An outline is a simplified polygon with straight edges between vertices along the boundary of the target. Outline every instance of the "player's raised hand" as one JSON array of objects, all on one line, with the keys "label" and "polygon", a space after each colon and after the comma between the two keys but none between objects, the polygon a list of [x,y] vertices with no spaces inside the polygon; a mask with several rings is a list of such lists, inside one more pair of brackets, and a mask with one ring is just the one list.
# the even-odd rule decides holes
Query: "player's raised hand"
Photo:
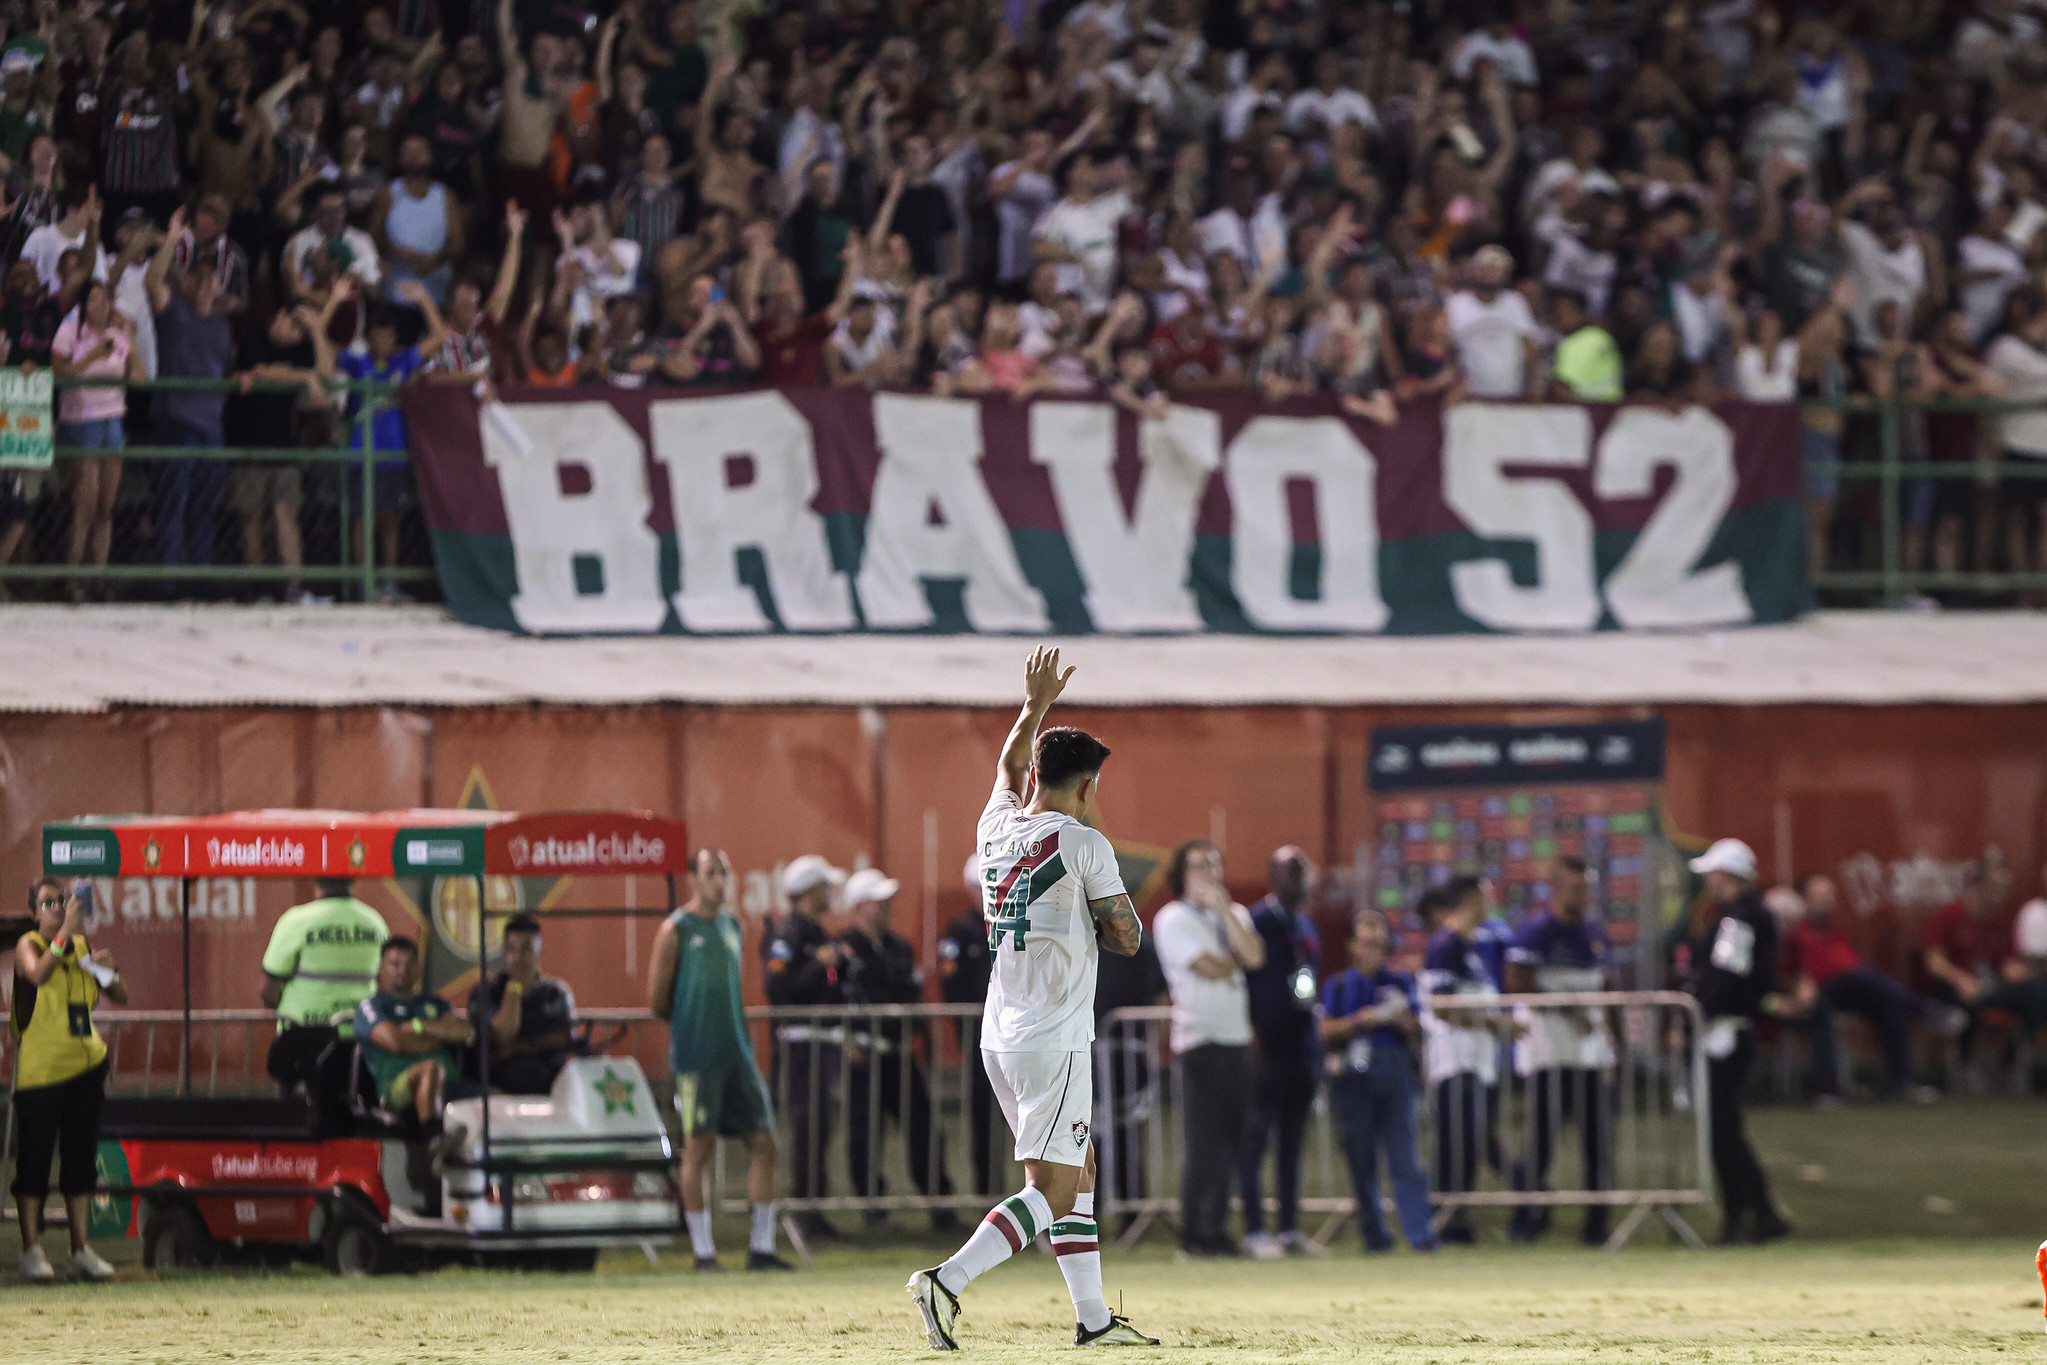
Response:
[{"label": "player's raised hand", "polygon": [[1060,670],[1060,657],[1058,648],[1041,646],[1035,650],[1026,663],[1025,676],[1026,695],[1029,703],[1040,709],[1048,708],[1059,697],[1075,670],[1074,666]]}]

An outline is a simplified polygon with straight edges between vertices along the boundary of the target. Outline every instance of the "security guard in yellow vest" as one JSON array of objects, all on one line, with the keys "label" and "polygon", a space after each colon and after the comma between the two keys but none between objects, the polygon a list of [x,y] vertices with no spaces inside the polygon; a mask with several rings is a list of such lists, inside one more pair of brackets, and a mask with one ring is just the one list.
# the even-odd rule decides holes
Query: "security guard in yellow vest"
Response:
[{"label": "security guard in yellow vest", "polygon": [[319,1058],[337,1038],[352,1035],[352,1024],[335,1025],[335,1017],[351,1018],[356,1007],[375,990],[380,951],[390,932],[378,911],[352,896],[349,878],[317,879],[318,899],[288,909],[278,920],[262,960],[264,1004],[277,1012],[280,1030],[268,1053],[267,1070],[288,1097],[302,1084],[310,1095],[320,1096]]},{"label": "security guard in yellow vest", "polygon": [[114,1269],[86,1245],[91,1196],[97,1182],[96,1158],[100,1117],[107,1076],[107,1048],[94,1027],[92,1011],[103,995],[117,1004],[127,1004],[127,992],[107,950],[94,951],[82,933],[89,905],[54,878],[43,878],[30,889],[37,927],[16,942],[11,1031],[17,1045],[15,1095],[20,1142],[13,1189],[22,1237],[21,1273],[26,1280],[49,1281],[57,1276],[40,1243],[53,1154],[61,1157],[59,1188],[67,1206],[73,1274],[80,1279],[111,1279]]}]

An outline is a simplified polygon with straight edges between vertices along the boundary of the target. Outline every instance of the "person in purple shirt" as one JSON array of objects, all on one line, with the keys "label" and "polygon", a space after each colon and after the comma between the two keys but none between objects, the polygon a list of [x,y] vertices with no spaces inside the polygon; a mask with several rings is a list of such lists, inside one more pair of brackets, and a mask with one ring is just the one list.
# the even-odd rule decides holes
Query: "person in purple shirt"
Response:
[{"label": "person in purple shirt", "polygon": [[[1271,893],[1251,909],[1253,927],[1267,945],[1264,965],[1246,973],[1248,1003],[1258,1050],[1259,1069],[1256,1104],[1247,1129],[1240,1167],[1247,1253],[1260,1258],[1309,1253],[1308,1244],[1298,1229],[1297,1210],[1301,1163],[1308,1116],[1319,1086],[1315,1010],[1317,965],[1321,955],[1320,935],[1305,908],[1316,870],[1302,849],[1286,845],[1273,853],[1267,870]],[[1262,1171],[1269,1140],[1276,1138],[1276,1236],[1264,1231]]]},{"label": "person in purple shirt", "polygon": [[1319,1032],[1332,1076],[1330,1095],[1354,1189],[1363,1241],[1368,1252],[1390,1251],[1393,1243],[1380,1214],[1378,1166],[1383,1151],[1402,1231],[1417,1252],[1436,1250],[1428,1182],[1421,1168],[1417,1143],[1415,1048],[1420,1036],[1414,980],[1386,966],[1390,935],[1383,915],[1367,908],[1354,915],[1349,950],[1352,967],[1329,981],[1322,991]]},{"label": "person in purple shirt", "polygon": [[[1615,1059],[1611,1032],[1601,1009],[1543,1009],[1535,1011],[1515,1051],[1516,1071],[1527,1079],[1530,1115],[1528,1151],[1514,1170],[1516,1190],[1546,1190],[1559,1129],[1569,1124],[1579,1131],[1584,1188],[1596,1191],[1611,1187],[1613,1092],[1609,1075]],[[1559,857],[1552,874],[1550,909],[1525,923],[1512,939],[1506,951],[1506,983],[1509,994],[1605,991],[1608,950],[1603,928],[1589,917],[1591,876],[1582,858]],[[1510,1241],[1533,1242],[1548,1229],[1548,1206],[1518,1205],[1509,1226]],[[1588,1245],[1602,1245],[1608,1236],[1608,1209],[1602,1205],[1588,1205],[1580,1237]]]}]

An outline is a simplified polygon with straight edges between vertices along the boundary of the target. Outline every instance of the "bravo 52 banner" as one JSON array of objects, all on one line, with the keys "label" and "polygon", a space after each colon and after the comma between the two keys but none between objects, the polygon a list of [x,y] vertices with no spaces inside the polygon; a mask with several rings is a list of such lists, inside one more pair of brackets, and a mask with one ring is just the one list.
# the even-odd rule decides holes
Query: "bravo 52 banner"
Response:
[{"label": "bravo 52 banner", "polygon": [[1391,428],[1345,420],[1327,400],[1265,405],[1237,396],[1175,404],[1163,420],[1143,420],[1101,399],[956,399],[832,390],[689,394],[599,389],[517,391],[487,406],[457,387],[415,386],[404,393],[408,435],[447,601],[469,623],[537,633],[839,631],[1424,633],[1702,627],[1788,619],[1807,602],[1797,413],[1790,405],[1684,409],[1467,403],[1451,409],[1407,408]]}]

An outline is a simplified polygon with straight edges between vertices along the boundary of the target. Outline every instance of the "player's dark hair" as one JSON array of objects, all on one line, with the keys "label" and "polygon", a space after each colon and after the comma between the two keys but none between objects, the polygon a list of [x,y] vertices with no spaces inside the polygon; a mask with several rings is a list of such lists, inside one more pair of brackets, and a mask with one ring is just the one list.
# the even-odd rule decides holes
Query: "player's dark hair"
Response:
[{"label": "player's dark hair", "polygon": [[506,937],[516,933],[539,935],[542,927],[540,921],[532,914],[522,913],[513,917],[505,924],[503,932]]},{"label": "player's dark hair", "polygon": [[1453,909],[1474,895],[1482,894],[1483,885],[1479,877],[1467,874],[1455,877],[1443,885],[1441,890],[1446,899],[1445,909]]},{"label": "player's dark hair", "polygon": [[707,859],[724,858],[729,862],[729,857],[722,848],[712,845],[698,847],[691,857],[689,864],[691,875],[695,876],[701,869]]},{"label": "player's dark hair", "polygon": [[405,951],[417,956],[419,952],[418,944],[413,938],[403,935],[392,935],[386,939],[380,950],[380,958],[396,951]]},{"label": "player's dark hair", "polygon": [[1447,913],[1454,908],[1456,902],[1446,894],[1446,887],[1439,886],[1430,888],[1419,897],[1415,906],[1415,913],[1425,926],[1431,925],[1436,916]]},{"label": "player's dark hair", "polygon": [[1078,778],[1098,774],[1111,751],[1087,732],[1071,727],[1054,727],[1039,732],[1034,745],[1034,765],[1039,786],[1045,788],[1064,787]]},{"label": "player's dark hair", "polygon": [[315,888],[319,896],[325,898],[345,897],[351,895],[352,883],[351,878],[331,877],[315,878]]},{"label": "player's dark hair", "polygon": [[1204,850],[1214,850],[1216,846],[1210,840],[1197,838],[1185,841],[1174,850],[1167,865],[1166,874],[1169,887],[1176,898],[1184,897],[1186,889],[1186,871],[1189,858],[1196,852]]}]

